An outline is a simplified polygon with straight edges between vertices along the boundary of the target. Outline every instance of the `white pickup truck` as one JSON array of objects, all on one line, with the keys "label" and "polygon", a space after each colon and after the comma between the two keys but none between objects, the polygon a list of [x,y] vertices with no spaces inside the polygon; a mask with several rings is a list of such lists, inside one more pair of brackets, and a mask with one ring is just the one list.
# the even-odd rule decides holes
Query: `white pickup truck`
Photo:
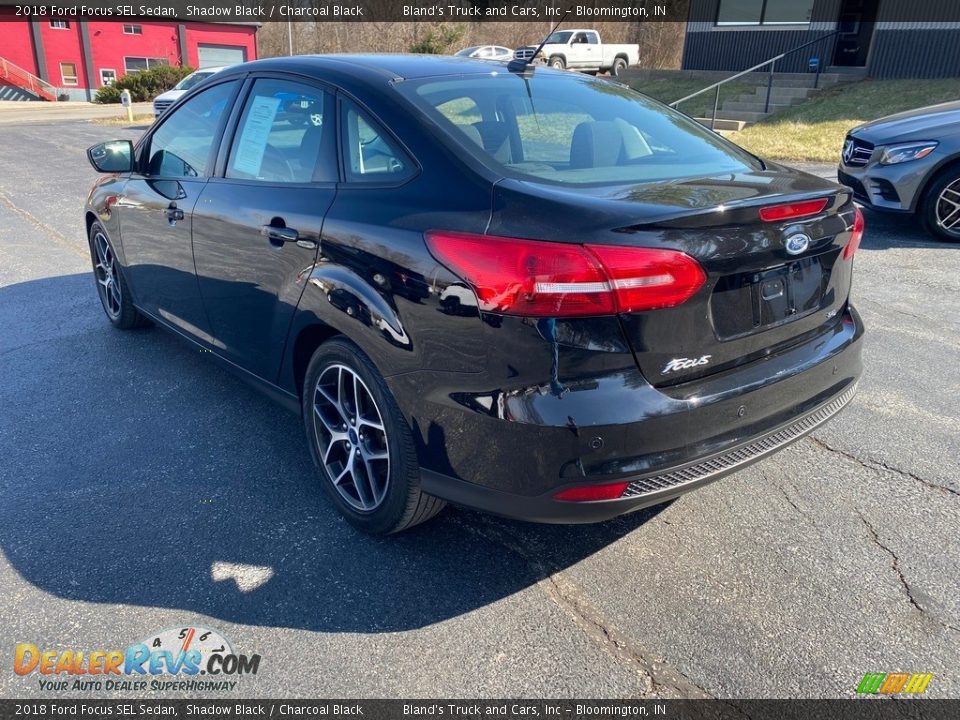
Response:
[{"label": "white pickup truck", "polygon": [[[639,44],[610,44],[602,43],[598,31],[591,29],[573,29],[552,32],[547,38],[540,55],[550,66],[559,69],[568,69],[594,73],[607,70],[615,77],[629,66],[636,65],[639,61]],[[537,46],[526,46],[517,49],[514,55],[516,59],[531,60]]]}]

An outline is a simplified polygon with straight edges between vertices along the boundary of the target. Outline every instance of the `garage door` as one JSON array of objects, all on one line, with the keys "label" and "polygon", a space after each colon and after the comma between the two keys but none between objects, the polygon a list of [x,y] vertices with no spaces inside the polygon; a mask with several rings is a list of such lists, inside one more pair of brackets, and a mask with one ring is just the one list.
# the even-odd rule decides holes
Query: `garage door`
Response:
[{"label": "garage door", "polygon": [[227,66],[245,62],[246,58],[246,48],[240,47],[205,45],[198,45],[199,63],[199,68]]}]

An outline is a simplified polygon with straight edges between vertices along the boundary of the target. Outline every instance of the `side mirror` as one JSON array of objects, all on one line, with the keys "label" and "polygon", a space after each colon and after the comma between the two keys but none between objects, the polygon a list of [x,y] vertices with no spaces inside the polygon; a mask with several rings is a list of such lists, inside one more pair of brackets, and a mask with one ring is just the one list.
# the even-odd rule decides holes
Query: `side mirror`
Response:
[{"label": "side mirror", "polygon": [[131,172],[133,168],[134,149],[131,140],[114,140],[95,145],[87,149],[87,158],[96,171],[102,173],[118,173]]}]

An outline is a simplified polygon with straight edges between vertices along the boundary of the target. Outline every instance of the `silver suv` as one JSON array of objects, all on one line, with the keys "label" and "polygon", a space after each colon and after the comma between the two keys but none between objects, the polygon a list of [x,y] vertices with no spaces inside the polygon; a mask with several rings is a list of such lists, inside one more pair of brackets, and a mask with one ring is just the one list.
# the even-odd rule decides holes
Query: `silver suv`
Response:
[{"label": "silver suv", "polygon": [[838,180],[852,189],[857,201],[875,210],[917,214],[927,229],[942,240],[960,242],[960,100],[895,114],[858,126],[848,133],[843,148],[838,173]]}]

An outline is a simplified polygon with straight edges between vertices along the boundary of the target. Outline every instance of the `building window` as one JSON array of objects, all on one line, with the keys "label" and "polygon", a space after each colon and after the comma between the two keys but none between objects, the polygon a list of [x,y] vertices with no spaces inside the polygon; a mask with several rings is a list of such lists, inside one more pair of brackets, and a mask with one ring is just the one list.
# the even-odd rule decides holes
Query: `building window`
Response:
[{"label": "building window", "polygon": [[124,67],[125,73],[130,73],[148,69],[161,65],[168,65],[169,61],[165,58],[129,57],[124,57]]},{"label": "building window", "polygon": [[54,21],[50,21],[49,26],[54,29],[69,29],[70,24],[69,21],[56,20]]},{"label": "building window", "polygon": [[806,25],[810,22],[814,0],[720,0],[716,24],[720,26],[745,25]]},{"label": "building window", "polygon": [[133,35],[143,35],[142,26],[138,25],[128,24],[123,24],[123,33]]},{"label": "building window", "polygon": [[101,86],[105,86],[112,85],[116,80],[116,71],[113,69],[109,69],[105,68],[100,70],[100,76]]},{"label": "building window", "polygon": [[63,86],[78,86],[77,66],[75,63],[61,62],[60,65],[60,71]]}]

